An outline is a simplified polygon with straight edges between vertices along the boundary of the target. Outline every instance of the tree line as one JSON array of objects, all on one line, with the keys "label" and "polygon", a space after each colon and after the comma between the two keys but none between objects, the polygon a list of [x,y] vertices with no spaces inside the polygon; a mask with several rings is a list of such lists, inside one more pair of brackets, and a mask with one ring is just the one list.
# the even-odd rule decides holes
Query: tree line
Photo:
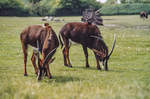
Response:
[{"label": "tree line", "polygon": [[14,15],[19,16],[42,16],[51,15],[55,16],[73,15],[81,15],[82,11],[87,8],[92,7],[95,9],[97,9],[101,8],[101,4],[95,0],[1,0],[0,3],[0,15],[6,16],[10,16]]},{"label": "tree line", "polygon": [[[0,0],[0,16],[51,16],[66,16],[71,15],[69,16],[76,15],[81,15],[84,9],[91,7],[95,9],[96,10],[101,8],[102,10],[102,14],[106,15],[123,14],[136,14],[140,12],[138,11],[145,10],[149,13],[150,13],[150,8],[149,10],[150,4],[150,0],[120,0],[121,4],[117,4],[117,1],[119,0],[106,0],[108,1],[104,4],[100,4],[102,3],[95,1],[97,0]],[[137,9],[134,9],[135,8]]]}]

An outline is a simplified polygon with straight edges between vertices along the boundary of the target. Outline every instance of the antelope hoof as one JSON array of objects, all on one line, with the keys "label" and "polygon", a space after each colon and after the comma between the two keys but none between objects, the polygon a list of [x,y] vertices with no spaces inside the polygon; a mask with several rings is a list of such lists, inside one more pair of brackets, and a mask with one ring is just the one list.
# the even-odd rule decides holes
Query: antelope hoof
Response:
[{"label": "antelope hoof", "polygon": [[28,74],[24,74],[24,76],[28,76]]},{"label": "antelope hoof", "polygon": [[39,71],[38,74],[37,79],[39,82],[42,78],[41,72]]},{"label": "antelope hoof", "polygon": [[91,66],[87,65],[86,64],[86,68],[89,68]]},{"label": "antelope hoof", "polygon": [[67,66],[71,68],[72,68],[72,65]]},{"label": "antelope hoof", "polygon": [[64,63],[64,66],[68,66],[68,64]]},{"label": "antelope hoof", "polygon": [[108,71],[108,69],[103,69],[106,71]]},{"label": "antelope hoof", "polygon": [[47,77],[50,79],[52,79],[52,76]]},{"label": "antelope hoof", "polygon": [[41,76],[39,75],[38,74],[37,80],[40,81],[41,80]]},{"label": "antelope hoof", "polygon": [[104,66],[103,69],[104,71],[108,71],[108,68]]},{"label": "antelope hoof", "polygon": [[41,77],[36,78],[38,79],[39,82],[41,79]]},{"label": "antelope hoof", "polygon": [[97,67],[97,70],[101,70],[101,68],[99,67]]}]

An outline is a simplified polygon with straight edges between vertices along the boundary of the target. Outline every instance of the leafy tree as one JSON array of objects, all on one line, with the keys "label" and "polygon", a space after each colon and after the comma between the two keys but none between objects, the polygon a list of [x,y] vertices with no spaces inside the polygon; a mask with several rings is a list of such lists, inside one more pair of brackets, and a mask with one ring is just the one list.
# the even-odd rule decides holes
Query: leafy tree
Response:
[{"label": "leafy tree", "polygon": [[24,7],[24,3],[22,1],[18,0],[0,0],[0,15],[6,15],[4,16],[9,15],[20,15],[23,14],[21,15],[27,14],[27,12],[25,8]]},{"label": "leafy tree", "polygon": [[79,9],[81,8],[81,1],[79,0],[60,0],[59,7],[57,10],[57,14],[65,14],[70,15],[71,14],[75,14],[79,13]]},{"label": "leafy tree", "polygon": [[100,4],[102,3],[95,1],[97,0],[81,0],[82,4],[81,3],[82,8],[85,8],[83,9],[87,8],[92,7],[97,10],[98,9],[100,9],[102,5]]},{"label": "leafy tree", "polygon": [[126,3],[126,0],[120,0],[121,3]]},{"label": "leafy tree", "polygon": [[59,6],[57,10],[57,15],[61,14],[72,15],[79,15],[80,14],[81,16],[82,11],[85,10],[85,9],[90,7],[91,6],[96,9],[99,9],[101,6],[99,2],[96,2],[96,0],[60,0],[60,2]]},{"label": "leafy tree", "polygon": [[15,13],[17,13],[29,15],[34,15],[32,16],[38,15],[36,16],[55,15],[81,15],[82,11],[90,7],[91,5],[94,9],[98,10],[97,9],[101,8],[101,4],[95,0],[0,0],[0,15],[19,15]]},{"label": "leafy tree", "polygon": [[38,3],[43,0],[25,0],[27,1],[34,4]]},{"label": "leafy tree", "polygon": [[41,3],[40,4],[39,11],[40,15],[44,16],[47,15],[56,15],[56,11],[59,7],[60,0],[49,0],[51,1],[47,0],[43,0],[39,2]]}]

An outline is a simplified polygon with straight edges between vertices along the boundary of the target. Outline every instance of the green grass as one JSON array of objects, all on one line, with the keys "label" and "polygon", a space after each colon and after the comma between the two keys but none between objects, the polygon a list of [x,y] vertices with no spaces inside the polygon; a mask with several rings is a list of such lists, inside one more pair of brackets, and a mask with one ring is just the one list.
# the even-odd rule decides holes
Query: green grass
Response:
[{"label": "green grass", "polygon": [[[22,30],[26,27],[30,25],[37,24],[42,24],[39,17],[0,17],[0,99],[149,99],[150,97],[150,50],[150,19],[146,20],[139,19],[139,16],[103,16],[105,26],[101,26],[99,27],[103,37],[110,50],[111,48],[114,34],[118,35],[117,36],[117,41],[115,49],[109,61],[109,72],[96,70],[96,61],[94,56],[91,50],[89,50],[89,58],[90,68],[85,68],[85,58],[82,50],[81,45],[72,45],[70,51],[70,57],[73,68],[68,68],[63,65],[63,59],[62,54],[60,46],[55,55],[56,59],[50,66],[51,71],[53,78],[49,79],[45,76],[42,81],[38,82],[34,73],[34,70],[30,60],[32,49],[30,46],[29,48],[27,69],[29,77],[23,77],[24,71],[23,55],[19,36]],[[57,34],[61,28],[65,23],[61,23],[51,22],[51,25]],[[63,17],[66,22],[80,21],[80,17]]]}]

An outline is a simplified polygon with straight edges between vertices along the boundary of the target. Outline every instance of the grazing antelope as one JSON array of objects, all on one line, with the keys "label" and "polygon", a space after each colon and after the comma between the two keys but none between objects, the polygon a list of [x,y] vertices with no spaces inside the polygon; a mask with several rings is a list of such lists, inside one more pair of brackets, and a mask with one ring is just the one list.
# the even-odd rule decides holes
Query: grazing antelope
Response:
[{"label": "grazing antelope", "polygon": [[144,19],[145,17],[147,20],[148,16],[148,13],[146,11],[142,11],[141,13],[140,11],[140,17]]},{"label": "grazing antelope", "polygon": [[[89,67],[88,57],[88,53],[87,48],[89,48],[93,51],[96,58],[97,65],[97,69],[99,70],[101,69],[100,66],[99,61],[102,62],[103,65],[105,70],[108,70],[108,68],[107,64],[110,57],[114,49],[116,41],[116,37],[114,40],[113,46],[109,54],[108,52],[108,48],[103,39],[102,38],[101,34],[97,26],[92,23],[92,22],[97,23],[100,25],[103,25],[103,22],[101,17],[98,18],[98,20],[96,20],[96,17],[93,12],[91,13],[85,13],[86,16],[85,16],[81,19],[87,21],[83,23],[79,22],[76,22],[68,23],[65,25],[63,27],[60,31],[59,36],[59,38],[62,48],[64,44],[65,46],[62,51],[64,58],[64,65],[70,67],[72,67],[69,57],[69,52],[70,44],[69,46],[70,41],[68,40],[71,40],[82,45],[83,50],[85,55],[86,61],[86,67]],[[63,42],[61,39],[62,36]]]},{"label": "grazing antelope", "polygon": [[[24,76],[27,76],[26,64],[27,62],[27,53],[28,45],[30,45],[35,48],[37,48],[38,52],[33,51],[31,59],[33,65],[35,70],[35,72],[38,76],[38,80],[40,80],[44,72],[45,72],[48,77],[51,78],[52,78],[49,68],[49,67],[48,63],[53,61],[52,57],[56,51],[57,47],[59,46],[59,42],[55,32],[54,31],[51,26],[50,27],[48,23],[45,23],[44,27],[40,25],[33,25],[28,27],[24,29],[20,35],[21,45],[22,43],[22,48],[24,55]],[[36,56],[38,56],[38,68],[36,65]],[[39,52],[41,53],[42,57],[40,60],[39,56]]]}]

